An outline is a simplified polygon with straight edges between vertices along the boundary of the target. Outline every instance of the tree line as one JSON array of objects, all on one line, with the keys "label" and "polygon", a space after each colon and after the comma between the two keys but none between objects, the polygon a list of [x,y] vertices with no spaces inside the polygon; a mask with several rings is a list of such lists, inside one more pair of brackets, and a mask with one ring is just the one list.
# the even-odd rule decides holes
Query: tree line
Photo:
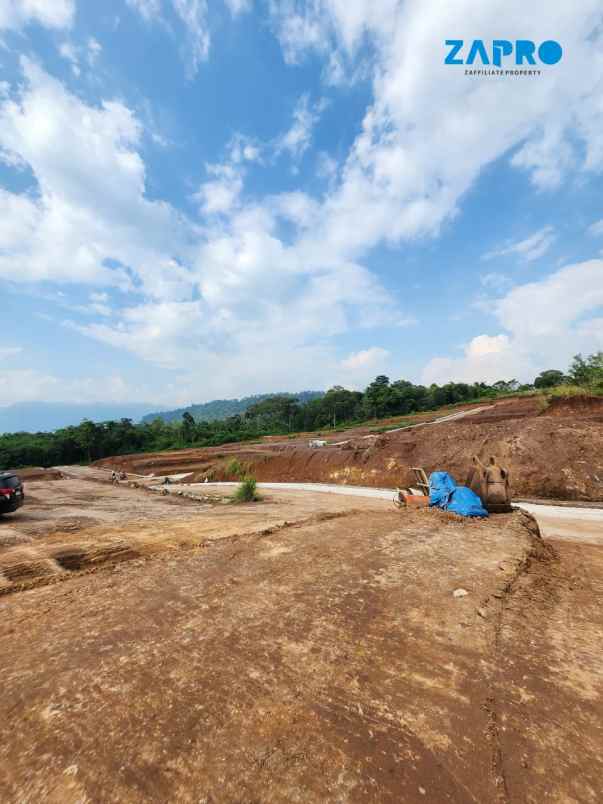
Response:
[{"label": "tree line", "polygon": [[447,383],[443,385],[416,385],[406,380],[391,381],[386,375],[380,375],[362,392],[334,386],[320,397],[301,402],[292,394],[279,394],[263,399],[250,406],[244,413],[213,421],[196,420],[187,410],[180,420],[167,422],[159,418],[137,424],[128,418],[100,423],[84,420],[79,425],[62,428],[53,432],[7,434],[0,436],[0,469],[28,466],[48,466],[89,462],[113,455],[197,446],[202,447],[255,439],[266,434],[280,435],[342,427],[366,421],[432,410],[448,405],[499,397],[508,394],[550,389],[568,384],[603,394],[603,351],[588,356],[576,355],[566,373],[551,369],[540,373],[531,384],[520,384],[515,380],[499,381],[489,385],[485,383]]}]

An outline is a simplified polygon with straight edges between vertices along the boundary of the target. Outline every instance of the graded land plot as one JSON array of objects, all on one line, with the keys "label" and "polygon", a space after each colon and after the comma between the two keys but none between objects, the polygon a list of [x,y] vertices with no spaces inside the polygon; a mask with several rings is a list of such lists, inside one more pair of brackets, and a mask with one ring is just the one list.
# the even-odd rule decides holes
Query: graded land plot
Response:
[{"label": "graded land plot", "polygon": [[275,495],[265,503],[194,509],[194,502],[151,497],[152,492],[106,487],[103,506],[112,498],[148,500],[175,515],[127,524],[127,515],[103,526],[123,537],[177,529],[181,549],[165,549],[91,573],[73,572],[66,581],[0,597],[0,670],[4,684],[0,705],[0,800],[8,802],[390,802],[597,802],[602,799],[601,670],[603,553],[601,546],[542,542],[534,519],[519,511],[481,521],[463,520],[434,510],[396,512],[384,502],[310,493]]},{"label": "graded land plot", "polygon": [[144,488],[133,488],[126,484],[113,486],[108,482],[98,482],[94,470],[77,467],[73,471],[78,476],[54,480],[26,481],[26,504],[14,514],[0,517],[0,593],[62,580],[75,571],[91,571],[107,563],[142,558],[156,552],[197,547],[215,539],[228,538],[344,515],[355,510],[376,511],[390,510],[391,505],[384,501],[336,497],[332,495],[282,491],[264,493],[260,502],[249,506],[233,505],[229,500],[232,489],[204,493],[204,499],[195,500],[170,494],[163,495]]}]

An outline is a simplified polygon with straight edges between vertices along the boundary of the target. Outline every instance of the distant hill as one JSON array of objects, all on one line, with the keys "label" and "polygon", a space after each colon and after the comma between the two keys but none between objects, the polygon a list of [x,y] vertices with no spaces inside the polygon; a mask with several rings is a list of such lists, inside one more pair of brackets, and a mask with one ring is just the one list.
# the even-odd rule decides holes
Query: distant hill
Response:
[{"label": "distant hill", "polygon": [[35,402],[23,402],[0,408],[0,433],[27,432],[50,432],[71,425],[79,425],[84,418],[97,422],[127,418],[137,421],[151,409],[151,404],[79,404]]},{"label": "distant hill", "polygon": [[[210,421],[224,419],[239,414],[243,414],[251,405],[281,394],[271,393],[246,397],[238,399],[216,400],[200,404],[194,404],[187,407],[171,410],[148,414],[143,417],[142,422],[150,422],[159,417],[166,422],[181,420],[184,413],[189,412],[196,421]],[[321,391],[304,391],[290,395],[298,399],[301,404],[313,399],[321,397],[325,394]]]}]

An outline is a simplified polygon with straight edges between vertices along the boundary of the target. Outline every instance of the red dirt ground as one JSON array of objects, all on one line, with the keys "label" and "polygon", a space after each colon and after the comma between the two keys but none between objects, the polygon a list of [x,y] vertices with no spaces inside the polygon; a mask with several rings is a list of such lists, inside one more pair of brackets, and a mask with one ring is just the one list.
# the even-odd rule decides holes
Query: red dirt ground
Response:
[{"label": "red dirt ground", "polygon": [[[144,531],[171,542],[187,531],[198,543],[88,574],[74,574],[63,582],[0,597],[0,800],[9,804],[43,802],[54,804],[142,804],[148,802],[363,804],[435,802],[519,804],[549,801],[597,804],[602,800],[601,668],[603,547],[574,544],[545,545],[532,518],[519,512],[472,522],[436,511],[395,512],[380,501],[368,501],[361,511],[354,499],[309,494],[296,502],[289,496],[228,511],[178,506],[144,491],[75,481],[37,483],[32,512],[58,518],[92,514],[107,523],[83,523],[77,539],[95,538],[105,528],[126,539]],[[260,528],[260,519],[277,507],[299,506],[294,521],[277,528]],[[339,515],[318,521],[304,519],[303,505],[316,509],[318,498]],[[24,524],[35,540],[53,540],[36,517]],[[60,491],[68,508],[51,507]],[[18,515],[3,525],[20,528]]]}]

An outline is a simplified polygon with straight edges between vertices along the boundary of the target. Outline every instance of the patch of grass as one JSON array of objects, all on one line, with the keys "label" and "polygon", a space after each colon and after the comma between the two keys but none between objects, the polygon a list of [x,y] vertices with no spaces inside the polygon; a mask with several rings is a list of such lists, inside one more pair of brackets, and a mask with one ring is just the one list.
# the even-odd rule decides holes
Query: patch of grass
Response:
[{"label": "patch of grass", "polygon": [[261,498],[256,489],[256,479],[253,477],[246,477],[237,488],[231,498],[234,503],[241,503],[252,502],[260,500]]},{"label": "patch of grass", "polygon": [[228,463],[225,468],[226,474],[232,477],[238,478],[242,480],[248,475],[249,471],[249,465],[241,462],[236,458],[232,458]]},{"label": "patch of grass", "polygon": [[603,393],[603,389],[599,389],[595,387],[586,387],[568,384],[564,384],[547,390],[547,396],[552,397],[561,397],[565,398],[570,397],[586,396],[599,395]]}]

